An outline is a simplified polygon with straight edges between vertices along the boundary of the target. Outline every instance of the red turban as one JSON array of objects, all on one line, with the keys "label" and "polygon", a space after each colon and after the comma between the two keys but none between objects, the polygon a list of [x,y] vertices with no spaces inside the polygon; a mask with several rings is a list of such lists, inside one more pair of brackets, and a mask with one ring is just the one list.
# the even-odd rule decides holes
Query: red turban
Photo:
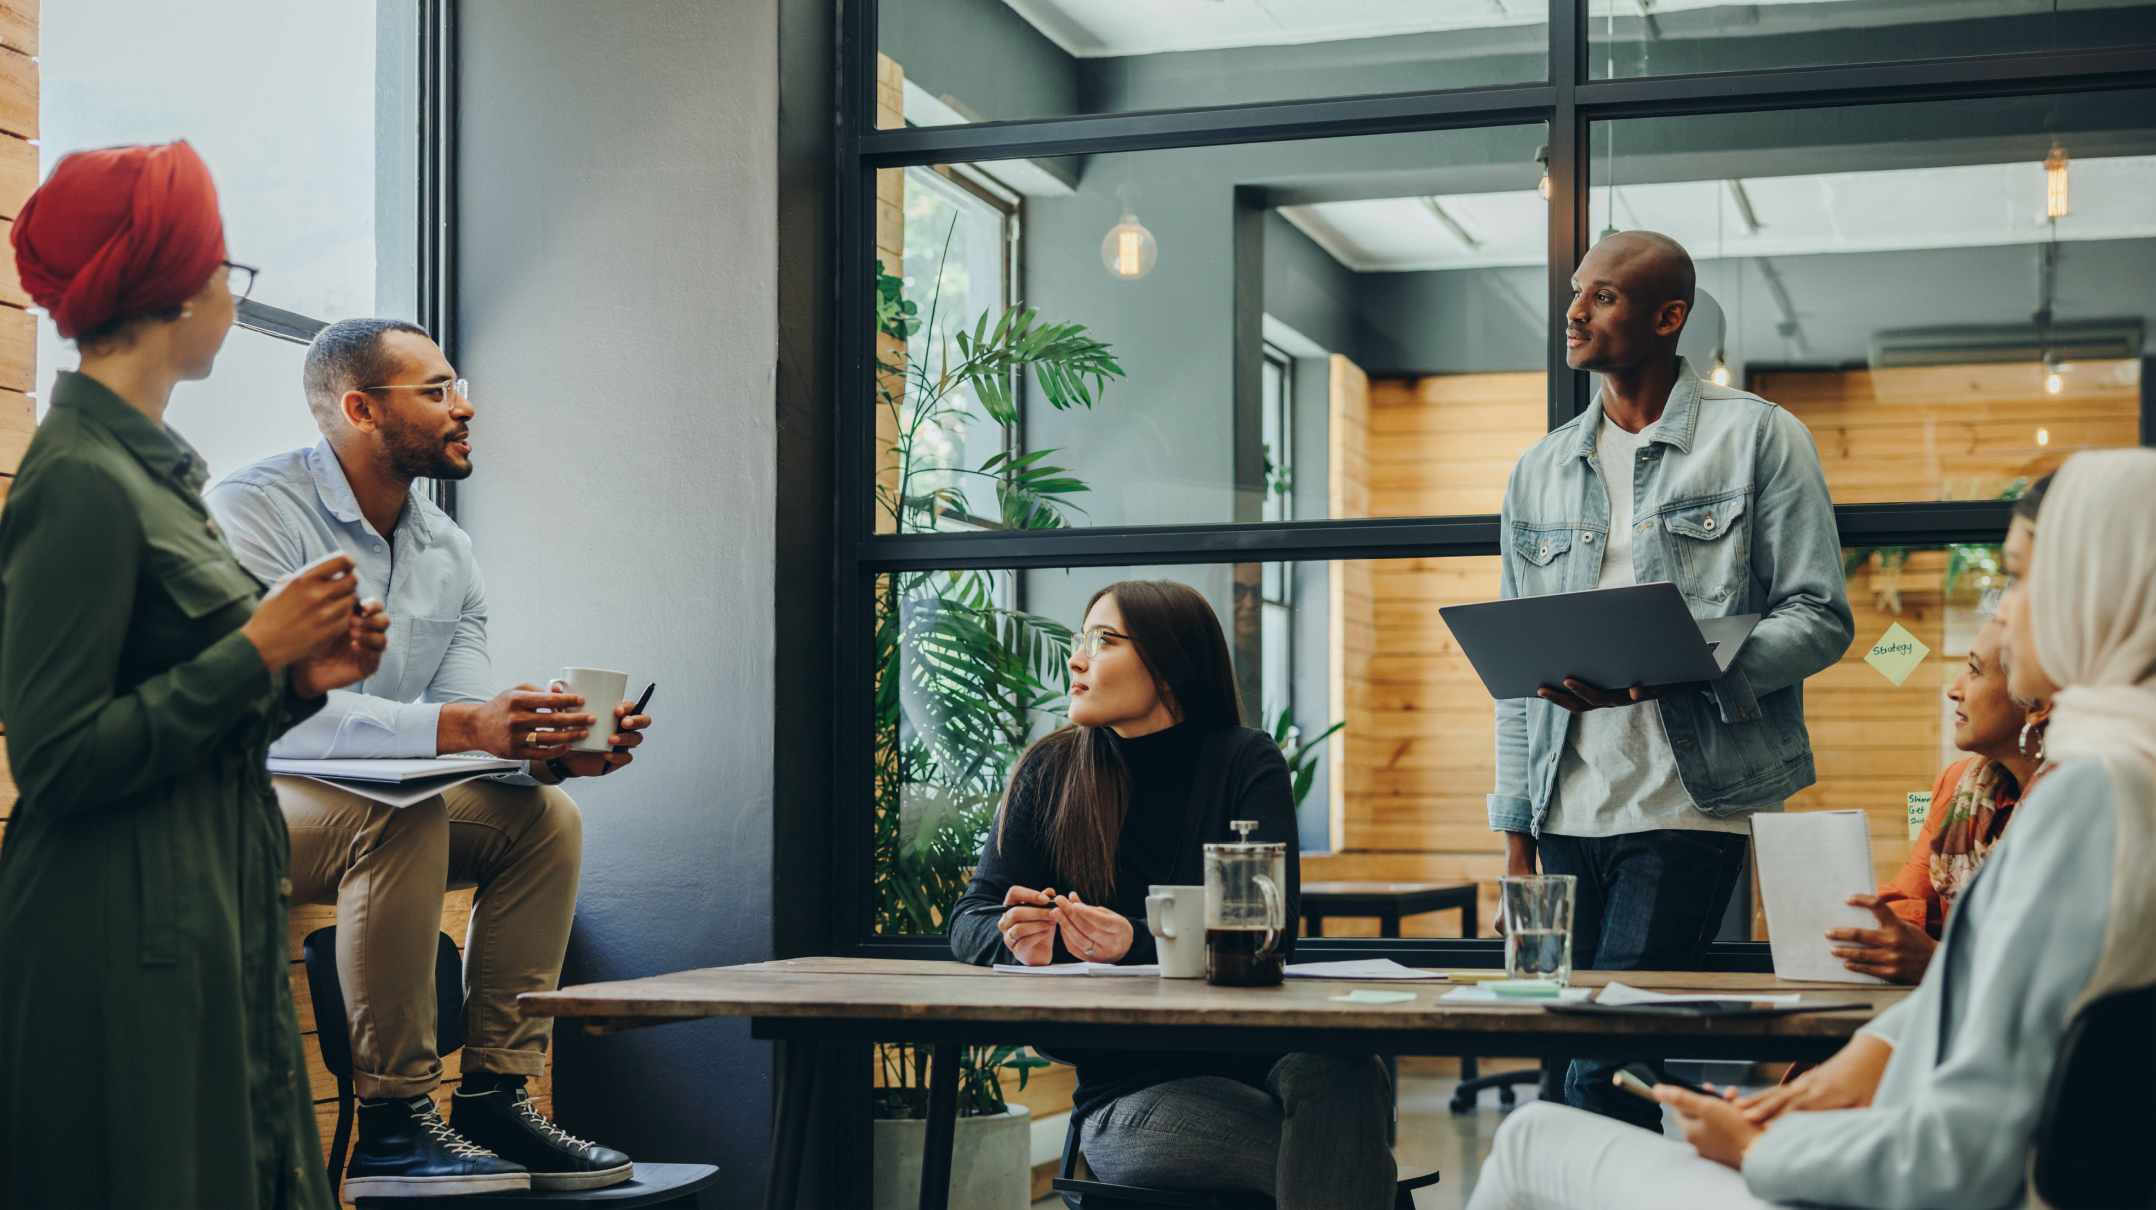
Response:
[{"label": "red turban", "polygon": [[112,320],[136,317],[179,305],[200,291],[226,256],[216,192],[206,165],[185,141],[162,146],[133,146],[67,155],[23,205],[13,225],[12,238],[20,281],[34,302],[52,315],[61,336],[71,338]]}]

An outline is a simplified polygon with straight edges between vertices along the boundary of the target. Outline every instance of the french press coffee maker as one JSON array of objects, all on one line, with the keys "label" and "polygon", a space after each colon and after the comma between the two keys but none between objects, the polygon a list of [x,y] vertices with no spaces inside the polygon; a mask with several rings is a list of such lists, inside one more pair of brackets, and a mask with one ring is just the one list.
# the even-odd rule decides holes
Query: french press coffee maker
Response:
[{"label": "french press coffee maker", "polygon": [[1282,983],[1286,932],[1285,843],[1253,843],[1248,837],[1259,825],[1254,821],[1231,821],[1230,826],[1242,838],[1237,842],[1204,845],[1206,938],[1205,943],[1206,978],[1209,984],[1229,986],[1270,986]]}]

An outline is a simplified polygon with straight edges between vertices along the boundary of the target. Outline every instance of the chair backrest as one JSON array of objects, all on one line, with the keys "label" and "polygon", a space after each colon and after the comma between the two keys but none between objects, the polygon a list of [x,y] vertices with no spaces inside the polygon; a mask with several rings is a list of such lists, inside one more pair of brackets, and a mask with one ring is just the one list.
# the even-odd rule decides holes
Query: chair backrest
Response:
[{"label": "chair backrest", "polygon": [[[335,925],[311,933],[301,942],[320,1051],[326,1070],[341,1080],[350,1080],[352,1066],[346,1008],[336,965]],[[463,1046],[463,1010],[462,959],[451,936],[439,933],[434,976],[437,1012],[436,1053],[444,1058]]]},{"label": "chair backrest", "polygon": [[2045,1202],[2059,1210],[2108,1210],[2156,1206],[2156,1156],[2147,1143],[2156,1132],[2156,1048],[2149,1041],[2149,1023],[2156,1018],[2156,986],[2108,995],[2089,1006],[2068,1026],[2046,1094],[2034,1141],[2033,1185]]}]

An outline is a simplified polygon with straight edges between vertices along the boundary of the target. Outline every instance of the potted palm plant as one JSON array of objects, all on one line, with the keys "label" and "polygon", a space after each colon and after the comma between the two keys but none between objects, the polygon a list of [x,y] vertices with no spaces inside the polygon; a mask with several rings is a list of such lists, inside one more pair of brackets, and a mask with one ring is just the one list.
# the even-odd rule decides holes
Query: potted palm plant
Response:
[{"label": "potted palm plant", "polygon": [[[925,571],[888,574],[876,586],[874,925],[880,933],[940,934],[965,888],[1014,759],[1058,711],[1071,635],[1063,624],[1012,607],[992,571]],[[1041,323],[1033,310],[1013,308],[945,334],[939,331],[933,296],[926,317],[879,264],[878,325],[886,351],[879,354],[878,407],[884,411],[877,494],[888,532],[915,533],[954,528],[1031,529],[1062,527],[1086,485],[1044,460],[1055,451],[1020,452],[1016,445],[1018,382],[1028,375],[1051,407],[1091,407],[1109,378],[1123,375],[1107,348],[1076,324]],[[1008,1210],[1030,1201],[1030,1136],[1027,1110],[1006,1102],[1001,1076],[1026,1077],[1049,1062],[1017,1047],[967,1047],[960,1058],[959,1119],[953,1153],[951,1207]],[[875,1206],[916,1204],[927,1098],[928,1048],[901,1042],[876,1047]],[[958,465],[950,455],[953,430],[985,422],[1001,430],[1001,449],[974,466]],[[907,342],[925,330],[928,340],[909,356]]]}]

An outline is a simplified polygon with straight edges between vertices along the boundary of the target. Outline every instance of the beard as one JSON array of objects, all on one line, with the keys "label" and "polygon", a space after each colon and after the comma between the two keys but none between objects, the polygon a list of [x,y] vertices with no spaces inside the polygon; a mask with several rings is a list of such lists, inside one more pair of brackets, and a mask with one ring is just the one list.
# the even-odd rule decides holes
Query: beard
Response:
[{"label": "beard", "polygon": [[385,416],[381,432],[392,471],[402,477],[447,480],[459,480],[469,477],[473,468],[470,462],[458,462],[447,448],[449,438],[389,414]]}]

